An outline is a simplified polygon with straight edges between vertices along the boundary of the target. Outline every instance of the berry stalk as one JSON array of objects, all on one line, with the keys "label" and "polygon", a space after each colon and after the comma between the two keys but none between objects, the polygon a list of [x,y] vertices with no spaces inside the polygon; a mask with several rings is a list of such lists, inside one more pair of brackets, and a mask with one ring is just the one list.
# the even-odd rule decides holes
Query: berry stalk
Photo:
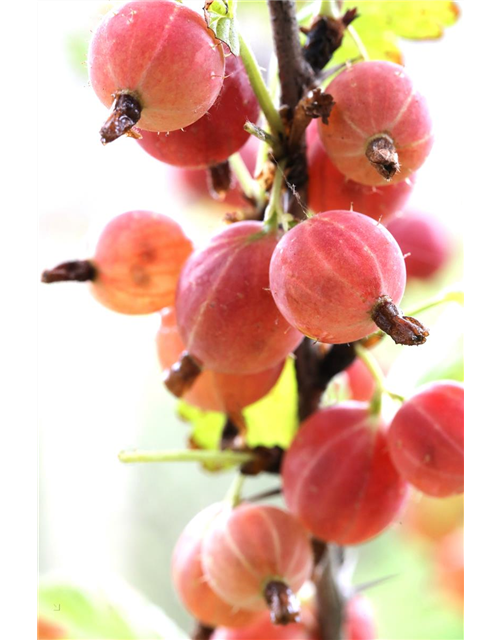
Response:
[{"label": "berry stalk", "polygon": [[61,263],[52,269],[43,271],[41,278],[41,282],[49,284],[59,282],[80,281],[78,282],[93,281],[97,275],[97,271],[91,260],[81,260],[79,261],[72,261]]},{"label": "berry stalk", "polygon": [[255,456],[251,453],[229,451],[203,450],[195,450],[187,449],[185,450],[160,450],[156,451],[142,450],[123,451],[118,454],[119,461],[126,463],[135,463],[142,462],[146,463],[165,462],[197,462],[219,464],[233,464],[237,465],[246,463],[254,460]]},{"label": "berry stalk", "polygon": [[262,110],[271,128],[272,132],[278,135],[283,133],[283,125],[280,116],[273,103],[261,73],[255,57],[252,51],[241,34],[239,34],[240,50],[241,57],[251,84]]}]

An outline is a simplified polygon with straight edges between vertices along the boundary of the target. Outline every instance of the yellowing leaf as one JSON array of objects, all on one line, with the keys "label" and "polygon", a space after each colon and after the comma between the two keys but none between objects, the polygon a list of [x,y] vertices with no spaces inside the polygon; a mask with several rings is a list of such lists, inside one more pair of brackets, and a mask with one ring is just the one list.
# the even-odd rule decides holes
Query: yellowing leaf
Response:
[{"label": "yellowing leaf", "polygon": [[[400,64],[404,63],[398,43],[398,39],[394,32],[390,30],[387,26],[383,16],[373,15],[366,15],[362,12],[359,17],[355,19],[352,25],[355,32],[363,44],[371,60],[386,60]],[[356,43],[351,34],[347,31],[344,35],[343,41],[341,46],[335,53],[331,62],[328,66],[335,65],[350,60],[354,60],[360,57],[360,52]]]},{"label": "yellowing leaf", "polygon": [[[349,0],[344,3],[345,10],[351,7],[358,7],[360,15],[369,18],[376,18],[383,21],[386,29],[391,31],[398,36],[410,39],[435,39],[442,36],[445,28],[454,25],[459,15],[460,11],[457,3],[445,0],[365,0],[361,1]],[[357,29],[358,20],[353,23]]]},{"label": "yellowing leaf", "polygon": [[[267,396],[252,405],[245,408],[243,412],[247,427],[247,444],[251,447],[264,446],[268,447],[279,446],[283,448],[288,448],[298,427],[297,407],[298,403],[298,393],[293,358],[288,358],[279,380]],[[204,449],[218,449],[226,419],[225,415],[221,413],[203,411],[182,401],[178,404],[178,412],[181,418],[190,422],[193,428],[191,436],[193,443],[197,446]]]},{"label": "yellowing leaf", "polygon": [[297,408],[298,404],[298,392],[295,371],[294,360],[289,358],[277,383],[268,395],[259,401],[245,409],[243,413],[247,423],[247,442],[250,447],[263,446],[270,447],[279,446],[285,449],[290,446],[298,426]]}]

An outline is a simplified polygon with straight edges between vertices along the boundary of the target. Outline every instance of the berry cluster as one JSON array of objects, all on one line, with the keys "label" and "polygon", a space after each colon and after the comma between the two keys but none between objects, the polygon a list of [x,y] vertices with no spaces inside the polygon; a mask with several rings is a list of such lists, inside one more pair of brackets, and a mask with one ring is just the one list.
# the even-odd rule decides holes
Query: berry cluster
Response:
[{"label": "berry cluster", "polygon": [[[94,298],[113,311],[129,314],[162,314],[156,347],[168,390],[201,410],[225,413],[238,438],[226,438],[223,448],[259,456],[246,445],[243,410],[267,395],[278,381],[287,357],[296,352],[301,420],[295,439],[272,470],[280,472],[287,510],[238,500],[217,503],[200,512],[185,528],[173,553],[173,582],[184,605],[199,622],[215,631],[211,639],[322,638],[316,604],[304,605],[301,623],[299,590],[319,571],[314,544],[357,545],[377,536],[399,517],[411,486],[427,495],[443,497],[463,493],[463,386],[453,381],[438,381],[416,390],[391,418],[382,413],[382,398],[389,394],[368,350],[387,333],[399,345],[423,345],[430,332],[423,324],[399,310],[408,277],[431,278],[449,258],[449,239],[430,216],[403,210],[415,183],[415,174],[431,149],[433,137],[427,105],[402,66],[384,61],[353,62],[340,70],[323,93],[311,68],[305,74],[314,90],[314,105],[305,81],[294,114],[282,108],[278,126],[255,78],[259,71],[248,53],[239,58],[217,39],[199,14],[171,0],[134,0],[107,14],[94,34],[88,57],[91,83],[99,99],[113,111],[100,132],[104,144],[128,134],[152,157],[176,168],[210,170],[216,192],[223,198],[233,179],[228,161],[256,132],[268,150],[251,194],[240,175],[238,215],[205,246],[195,249],[183,230],[172,218],[148,211],[131,211],[114,218],[102,232],[92,259],[64,263],[43,273],[43,282],[88,281]],[[362,598],[351,592],[343,615],[346,638],[373,638],[373,623]],[[332,376],[345,368],[352,398],[329,406],[319,401]],[[294,203],[288,189],[297,172],[301,155],[309,164],[310,180]],[[349,354],[344,364],[331,366],[340,348]],[[257,152],[254,145],[248,165],[254,166]],[[310,208],[306,213],[299,205],[308,197]],[[258,127],[261,107],[268,120]]]}]

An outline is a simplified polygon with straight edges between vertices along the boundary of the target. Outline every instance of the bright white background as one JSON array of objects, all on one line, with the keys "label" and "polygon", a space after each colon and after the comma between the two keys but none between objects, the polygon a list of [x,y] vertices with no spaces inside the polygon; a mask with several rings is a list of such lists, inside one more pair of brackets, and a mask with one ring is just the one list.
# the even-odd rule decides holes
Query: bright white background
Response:
[{"label": "bright white background", "polygon": [[[168,568],[173,545],[184,525],[200,508],[223,495],[230,479],[226,476],[208,478],[195,467],[170,465],[125,467],[116,460],[117,450],[139,446],[150,448],[184,447],[187,429],[174,418],[174,404],[162,388],[153,340],[158,326],[157,316],[129,317],[111,313],[93,300],[83,286],[69,284],[39,288],[40,373],[39,380],[40,482],[40,572],[61,571],[76,578],[89,575],[96,584],[105,579],[106,572],[115,571],[182,623],[191,624],[172,591]],[[204,223],[197,225],[185,213],[174,185],[167,183],[165,166],[152,160],[134,141],[125,138],[103,148],[97,132],[107,114],[85,79],[79,78],[69,66],[66,50],[68,35],[92,23],[92,10],[101,4],[84,2],[45,2],[39,14],[39,84],[40,88],[39,121],[44,123],[39,132],[39,271],[66,259],[90,257],[95,239],[104,224],[119,213],[136,208],[163,212],[179,220],[190,235],[200,239],[205,233]],[[461,60],[468,21],[465,17],[439,42],[404,44],[408,72],[428,99],[437,134],[434,151],[420,173],[413,204],[429,210],[448,224],[458,237],[466,214],[463,193],[455,187],[463,181],[464,165],[453,114],[463,97]],[[265,42],[264,26],[246,24],[249,34],[257,33]]]}]

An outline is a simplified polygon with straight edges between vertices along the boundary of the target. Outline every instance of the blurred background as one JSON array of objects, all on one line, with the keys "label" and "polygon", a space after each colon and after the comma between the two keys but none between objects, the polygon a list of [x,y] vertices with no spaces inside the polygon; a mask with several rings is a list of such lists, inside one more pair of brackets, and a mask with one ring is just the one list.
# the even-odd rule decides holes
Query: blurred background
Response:
[{"label": "blurred background", "polygon": [[[185,525],[200,509],[223,496],[232,479],[232,472],[211,474],[192,464],[123,466],[116,453],[127,448],[184,448],[191,429],[176,416],[176,403],[163,388],[155,347],[159,316],[124,316],[105,309],[90,296],[85,285],[61,285],[39,288],[39,574],[42,581],[48,576],[61,576],[96,587],[117,579],[124,581],[166,612],[182,629],[189,630],[192,622],[172,591],[169,566],[173,545]],[[111,3],[45,0],[38,5],[39,125],[39,272],[62,261],[90,257],[99,231],[114,216],[133,209],[155,210],[175,218],[198,245],[219,227],[226,208],[201,197],[188,203],[172,170],[149,156],[132,139],[121,139],[103,149],[97,133],[107,114],[88,83],[85,59],[91,31]],[[462,601],[460,593],[462,498],[434,501],[415,494],[401,520],[379,538],[358,548],[359,559],[354,579],[355,585],[392,576],[366,592],[373,605],[380,637],[389,640],[456,640],[462,637]],[[436,144],[420,175],[408,206],[430,213],[445,225],[453,249],[448,263],[431,281],[410,283],[405,301],[407,307],[461,281],[461,241],[466,181],[457,141],[458,112],[466,113],[471,100],[461,87],[461,70],[470,8],[462,2],[460,19],[439,41],[400,42],[407,70],[428,100],[435,125]],[[386,342],[376,351],[395,392],[406,393],[416,385],[434,378],[463,379],[460,305],[449,304],[427,313],[424,319],[433,332],[427,350],[400,350]],[[265,2],[240,2],[241,27],[265,69],[269,57],[271,40]],[[275,477],[248,479],[244,493],[248,495],[278,485]]]}]

